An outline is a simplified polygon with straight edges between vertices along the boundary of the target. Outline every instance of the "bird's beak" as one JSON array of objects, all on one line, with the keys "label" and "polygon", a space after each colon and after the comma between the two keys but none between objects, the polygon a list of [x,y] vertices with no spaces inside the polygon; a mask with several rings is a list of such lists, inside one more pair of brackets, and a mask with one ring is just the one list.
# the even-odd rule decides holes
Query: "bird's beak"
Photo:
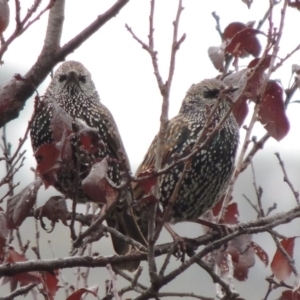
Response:
[{"label": "bird's beak", "polygon": [[80,87],[78,74],[76,72],[72,71],[70,71],[67,76],[66,84],[72,83],[78,85],[76,86]]}]

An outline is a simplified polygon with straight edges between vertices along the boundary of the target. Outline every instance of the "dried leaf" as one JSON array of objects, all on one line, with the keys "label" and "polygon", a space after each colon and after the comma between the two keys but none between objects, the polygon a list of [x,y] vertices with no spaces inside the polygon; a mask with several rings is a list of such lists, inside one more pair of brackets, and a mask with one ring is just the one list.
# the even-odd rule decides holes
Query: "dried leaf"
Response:
[{"label": "dried leaf", "polygon": [[287,117],[285,113],[284,105],[283,100],[283,90],[277,82],[273,81],[269,81],[266,88],[265,92],[262,98],[261,105],[258,114],[259,119],[261,123],[262,123],[269,134],[278,141],[285,137],[289,131],[290,125]]},{"label": "dried leaf", "polygon": [[234,268],[234,278],[240,281],[243,281],[247,279],[249,270],[255,263],[255,251],[251,245],[252,239],[252,235],[245,234],[237,237],[232,240],[229,245],[228,251],[232,256]]},{"label": "dried leaf", "polygon": [[[275,276],[279,281],[283,281],[287,279],[291,275],[292,271],[292,269],[287,259],[282,253],[279,249],[277,249],[275,254],[271,263],[271,269]],[[280,243],[283,248],[291,258],[292,260],[293,258],[293,253],[294,249],[295,237],[291,237],[283,240]]]},{"label": "dried leaf", "polygon": [[117,190],[114,186],[114,183],[107,177],[107,173],[108,167],[107,159],[106,158],[99,162],[94,164],[90,172],[86,178],[82,182],[82,188],[84,192],[93,202],[98,203],[109,204],[114,202],[117,200],[119,192]]},{"label": "dried leaf", "polygon": [[299,89],[300,87],[300,65],[293,64],[292,67],[292,73],[296,74],[295,75],[295,80],[298,87]]},{"label": "dried leaf", "polygon": [[250,10],[251,5],[253,2],[253,0],[242,0],[242,2],[244,2],[247,6]]},{"label": "dried leaf", "polygon": [[212,62],[214,66],[218,71],[223,72],[224,70],[224,66],[225,56],[224,51],[221,47],[213,46],[208,48],[208,53],[209,57]]},{"label": "dried leaf", "polygon": [[228,252],[231,256],[234,269],[234,278],[240,281],[243,281],[247,279],[249,270],[255,263],[255,254],[254,250],[251,245],[252,235],[245,234],[237,237],[230,241],[226,249],[222,249],[218,250],[217,254],[216,261],[221,270],[224,276],[229,270],[229,266],[227,264],[227,258]]},{"label": "dried leaf", "polygon": [[34,182],[30,184],[26,187],[18,194],[8,199],[7,204],[6,216],[7,220],[7,227],[10,229],[14,229],[19,227],[23,222],[25,220],[36,201],[37,193],[42,183],[41,179],[37,178]]},{"label": "dried leaf", "polygon": [[73,133],[72,125],[73,121],[72,117],[60,106],[58,104],[54,97],[48,98],[44,101],[50,102],[52,109],[52,116],[50,124],[51,130],[53,134],[53,138],[55,142],[60,142],[64,136],[68,137],[69,136]]},{"label": "dried leaf", "polygon": [[68,227],[67,221],[68,215],[68,211],[65,199],[63,197],[59,196],[53,196],[48,199],[44,205],[36,209],[36,216],[39,218],[45,217],[49,219],[51,221],[55,223],[61,220],[64,225]]},{"label": "dried leaf", "polygon": [[268,255],[262,247],[256,243],[252,241],[251,244],[251,245],[253,248],[255,252],[255,253],[258,257],[265,265],[266,266],[268,266],[269,262],[269,258]]},{"label": "dried leaf", "polygon": [[248,73],[252,71],[248,69],[243,69],[243,70],[233,73],[223,79],[224,83],[228,86],[232,86],[237,87],[239,89],[232,94],[232,99],[234,103],[233,109],[232,111],[235,118],[240,127],[242,126],[248,113],[248,106],[247,101],[248,97],[246,96],[245,89],[248,79]]}]

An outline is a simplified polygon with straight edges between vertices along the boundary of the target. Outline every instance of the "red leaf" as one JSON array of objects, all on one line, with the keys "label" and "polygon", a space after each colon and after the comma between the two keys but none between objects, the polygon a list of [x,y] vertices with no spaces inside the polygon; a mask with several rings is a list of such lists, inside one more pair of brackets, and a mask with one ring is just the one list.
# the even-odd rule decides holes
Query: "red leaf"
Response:
[{"label": "red leaf", "polygon": [[[279,281],[283,281],[287,279],[291,274],[292,273],[292,269],[289,263],[285,257],[279,249],[278,248],[275,254],[271,263],[271,269],[275,276]],[[281,245],[293,260],[293,253],[294,247],[295,237],[291,237],[293,238],[288,238],[281,241]]]},{"label": "red leaf", "polygon": [[225,52],[229,53],[236,57],[244,57],[250,54],[256,57],[260,54],[261,48],[259,41],[256,36],[256,34],[261,33],[260,31],[252,28],[248,27],[244,24],[239,22],[233,22],[228,25],[225,29],[223,35],[226,40],[228,40],[228,44],[225,48]]},{"label": "red leaf", "polygon": [[265,92],[262,98],[261,105],[258,114],[259,119],[261,123],[262,123],[269,134],[278,141],[285,137],[289,131],[290,125],[287,117],[285,113],[284,105],[283,100],[283,90],[279,84],[274,81],[269,81],[266,88]]},{"label": "red leaf", "polygon": [[268,266],[269,262],[269,258],[268,255],[262,247],[261,249],[261,246],[252,241],[251,244],[251,245],[253,248],[255,252],[255,253],[258,257],[265,265],[266,266]]},{"label": "red leaf", "polygon": [[222,198],[219,202],[218,201],[212,209],[213,215],[216,216],[220,213],[221,210],[223,205],[224,197],[222,197]]},{"label": "red leaf", "polygon": [[108,204],[112,203],[116,201],[118,197],[118,190],[114,187],[114,183],[107,177],[107,173],[108,165],[106,158],[99,162],[94,164],[90,172],[86,178],[82,182],[82,188],[84,192],[93,202],[98,203]]},{"label": "red leaf", "polygon": [[60,154],[60,152],[55,145],[56,144],[42,144],[37,150],[34,154],[38,162],[37,170],[38,172],[41,176],[49,172],[55,165]]},{"label": "red leaf", "polygon": [[66,300],[81,300],[83,295],[87,293],[94,295],[96,297],[97,297],[98,291],[98,286],[93,286],[88,289],[84,288],[82,288],[76,291],[67,298]]},{"label": "red leaf", "polygon": [[300,1],[299,0],[295,0],[293,3],[292,0],[291,0],[289,1],[288,2],[288,6],[292,7],[293,8],[297,8],[295,9],[300,10]]},{"label": "red leaf", "polygon": [[287,291],[283,291],[279,299],[277,300],[300,300],[300,296],[299,292],[294,292],[291,290],[285,290]]},{"label": "red leaf", "polygon": [[143,172],[139,173],[138,178],[149,176],[151,176],[150,177],[146,179],[139,182],[139,184],[143,189],[144,193],[147,194],[151,192],[152,188],[156,185],[157,181],[157,177],[155,176],[153,176],[153,169],[149,169]]},{"label": "red leaf", "polygon": [[226,27],[223,33],[224,40],[225,39],[229,40],[231,39],[239,32],[247,28],[247,27],[244,23],[238,22],[232,22]]},{"label": "red leaf", "polygon": [[232,112],[237,122],[240,127],[242,126],[248,114],[248,110],[249,111],[247,102],[243,99],[244,100],[240,101],[234,105]]},{"label": "red leaf", "polygon": [[54,298],[59,287],[58,284],[59,280],[58,277],[58,273],[60,273],[56,270],[54,270],[54,274],[52,273],[47,272],[43,272],[43,276],[41,276],[41,277],[43,281],[44,288],[49,299],[49,300],[53,300],[56,298]]},{"label": "red leaf", "polygon": [[232,203],[228,205],[224,216],[222,220],[222,223],[229,224],[237,224],[239,223],[238,219],[239,215],[238,207],[237,203]]},{"label": "red leaf", "polygon": [[[39,284],[41,282],[41,278],[39,273],[37,272],[27,272],[25,273],[21,273],[11,277],[11,278],[14,282],[17,281],[20,283],[20,286],[24,286],[29,284],[31,283],[35,283]],[[27,261],[27,258],[22,254],[20,254],[14,250],[14,248],[10,246],[8,250],[7,255],[6,261],[13,264],[17,262],[22,262]]]},{"label": "red leaf", "polygon": [[29,185],[16,195],[8,199],[7,204],[6,214],[7,222],[7,227],[10,229],[14,229],[19,227],[23,222],[25,220],[36,201],[37,193],[42,183],[39,178]]},{"label": "red leaf", "polygon": [[2,0],[4,1],[0,1],[0,35],[2,34],[7,27],[9,23],[9,17],[10,13],[8,4],[6,0]]},{"label": "red leaf", "polygon": [[81,147],[89,153],[91,154],[95,154],[102,147],[104,147],[104,145],[101,139],[100,140],[99,132],[97,129],[89,127],[88,125],[80,120],[75,119],[75,122],[78,127],[80,138]]},{"label": "red leaf", "polygon": [[[218,201],[216,205],[212,208],[213,215],[215,216],[219,215],[219,214],[221,211],[223,204],[224,200],[224,196],[223,196],[220,201]],[[230,198],[228,202],[229,204],[233,199],[233,198],[231,195]]]},{"label": "red leaf", "polygon": [[[263,68],[265,71],[268,67],[269,68],[271,60],[271,55],[266,55],[266,56],[260,64],[260,68]],[[248,64],[248,68],[252,68],[256,67],[258,63],[261,59],[262,58],[255,58]]]}]

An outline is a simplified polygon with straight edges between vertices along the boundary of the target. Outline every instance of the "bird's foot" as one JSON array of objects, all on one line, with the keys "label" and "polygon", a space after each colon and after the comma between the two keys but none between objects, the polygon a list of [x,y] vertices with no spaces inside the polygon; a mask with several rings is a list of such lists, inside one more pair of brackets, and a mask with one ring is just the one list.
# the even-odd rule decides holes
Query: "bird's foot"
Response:
[{"label": "bird's foot", "polygon": [[203,219],[199,219],[195,222],[197,223],[207,227],[213,230],[214,231],[218,232],[218,233],[221,237],[227,235],[232,232],[233,232],[232,228],[227,224],[219,224],[213,223],[209,221]]},{"label": "bird's foot", "polygon": [[170,224],[166,223],[165,226],[167,230],[171,235],[174,241],[176,246],[174,252],[174,256],[178,258],[180,258],[181,262],[185,262],[185,256],[186,254],[190,257],[194,255],[195,250],[197,249],[197,245],[195,243],[194,239],[186,238],[179,235],[171,228]]},{"label": "bird's foot", "polygon": [[186,253],[187,254],[189,258],[190,257],[194,255],[197,248],[197,246],[194,239],[187,238],[178,236],[174,241],[177,245],[174,252],[174,256],[178,258],[183,263],[185,260]]}]

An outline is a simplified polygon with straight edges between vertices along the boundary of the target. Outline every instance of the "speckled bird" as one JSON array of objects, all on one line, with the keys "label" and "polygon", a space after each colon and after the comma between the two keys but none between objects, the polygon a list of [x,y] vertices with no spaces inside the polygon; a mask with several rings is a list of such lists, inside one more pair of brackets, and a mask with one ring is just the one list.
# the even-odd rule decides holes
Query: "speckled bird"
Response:
[{"label": "speckled bird", "polygon": [[[53,107],[57,105],[64,110],[64,112],[74,120],[79,120],[98,132],[99,139],[101,140],[101,145],[97,151],[90,157],[81,158],[80,173],[79,178],[81,182],[89,173],[91,161],[100,160],[106,157],[111,159],[108,164],[108,177],[118,186],[121,180],[121,172],[124,171],[124,166],[120,162],[125,156],[125,163],[129,169],[129,163],[117,126],[111,113],[101,102],[90,73],[81,63],[74,61],[67,61],[60,66],[55,73],[52,81],[46,91],[44,99],[39,104],[32,123],[31,132],[31,139],[34,152],[43,144],[51,144],[54,138],[53,125],[51,121],[53,117]],[[128,212],[128,208],[132,199],[132,192],[129,188],[125,193],[121,202],[107,219],[108,225],[115,228],[125,235],[134,238],[139,241],[144,242],[140,233],[137,227],[134,217]],[[65,167],[60,170],[54,185],[56,189],[71,199],[74,197],[74,184],[76,176],[76,168],[69,168]],[[130,252],[130,245],[115,237],[112,237],[113,244],[116,252],[123,255]],[[77,194],[77,201],[83,203],[91,200],[83,191],[79,182]],[[74,164],[76,166],[77,159],[75,145],[72,147]]]},{"label": "speckled bird", "polygon": [[[227,187],[233,170],[239,139],[239,130],[238,125],[232,113],[230,113],[224,123],[211,139],[191,160],[191,165],[184,177],[168,220],[172,224],[184,221],[194,221],[214,206]],[[166,138],[162,154],[162,168],[169,166],[177,159],[182,158],[189,154],[193,148],[205,125],[207,118],[217,102],[218,106],[211,119],[206,135],[212,132],[230,108],[231,105],[227,95],[234,89],[226,88],[220,80],[214,79],[208,79],[191,86],[184,99],[178,115],[171,119],[167,127]],[[184,162],[176,165],[170,170],[159,177],[159,203],[165,209],[183,170]],[[137,175],[154,167],[157,143],[156,135],[135,175]],[[135,199],[140,200],[145,194],[142,185],[134,182],[134,191]],[[143,210],[141,205],[140,212],[144,225],[142,231],[146,236],[146,225],[147,210]]]}]

